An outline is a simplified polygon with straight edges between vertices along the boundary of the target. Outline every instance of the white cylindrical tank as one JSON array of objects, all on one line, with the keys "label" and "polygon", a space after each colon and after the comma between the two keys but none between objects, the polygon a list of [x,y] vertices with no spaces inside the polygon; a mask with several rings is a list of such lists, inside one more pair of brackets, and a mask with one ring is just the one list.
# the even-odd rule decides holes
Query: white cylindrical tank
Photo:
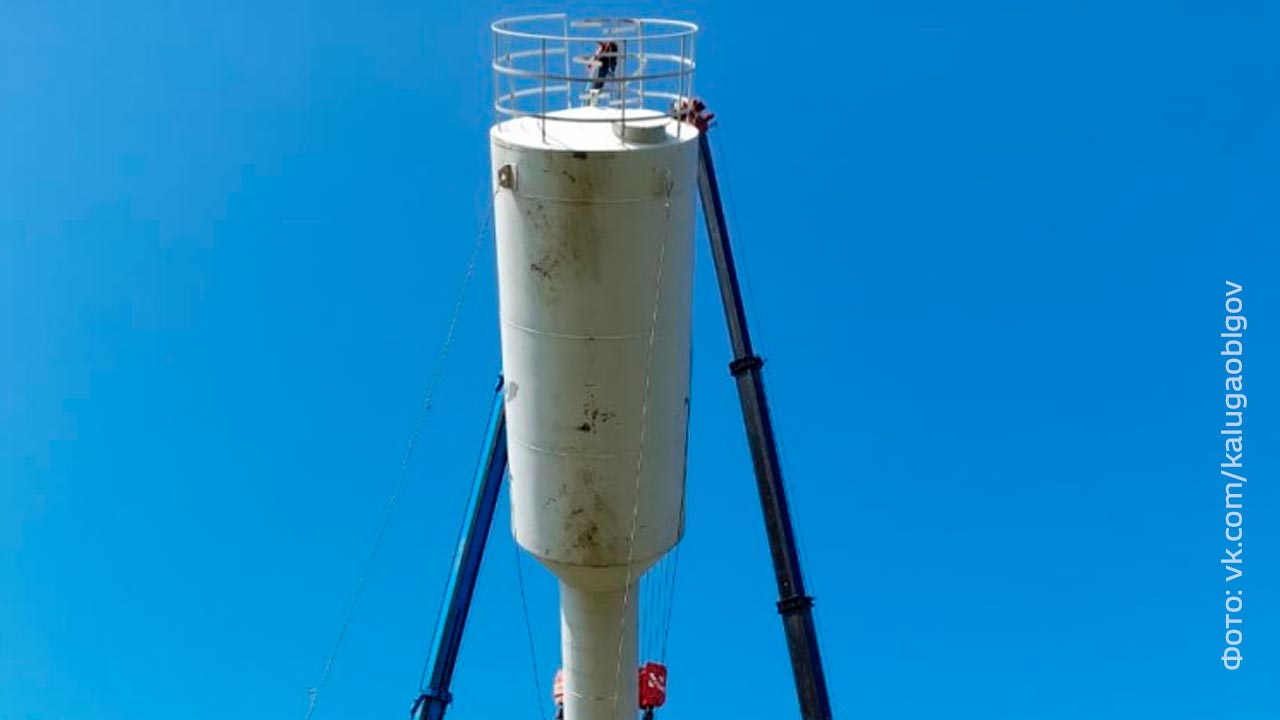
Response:
[{"label": "white cylindrical tank", "polygon": [[562,16],[537,16],[494,23],[495,108],[505,117],[490,132],[513,532],[518,543],[560,578],[565,720],[634,720],[637,709],[638,590],[641,574],[679,541],[684,527],[685,456],[689,405],[692,273],[698,151],[697,130],[668,118],[667,107],[684,96],[692,81],[692,24],[669,21],[595,20],[572,23]]},{"label": "white cylindrical tank", "polygon": [[[695,131],[686,127],[677,140],[673,122],[661,121],[652,145],[622,144],[610,124],[548,121],[548,146],[540,143],[539,121],[521,118],[495,127],[492,134],[494,174],[513,175],[512,188],[498,187],[495,206],[502,343],[517,536],[524,547],[563,576],[589,568],[581,583],[613,586],[619,578],[602,578],[599,569],[648,564],[671,548],[680,537],[689,381],[692,257],[697,145]],[[604,115],[614,111],[583,107],[572,115]]]}]

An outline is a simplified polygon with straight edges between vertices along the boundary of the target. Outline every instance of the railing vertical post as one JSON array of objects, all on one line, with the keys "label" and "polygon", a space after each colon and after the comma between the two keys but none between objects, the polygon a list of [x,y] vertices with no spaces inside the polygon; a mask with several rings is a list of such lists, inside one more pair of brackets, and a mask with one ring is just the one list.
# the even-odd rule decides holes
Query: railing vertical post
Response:
[{"label": "railing vertical post", "polygon": [[[510,109],[513,116],[518,114],[516,90],[516,82],[515,75],[507,73],[507,81],[506,96],[510,105]],[[503,57],[504,67],[511,68],[511,38],[507,37],[504,41],[505,48]]]},{"label": "railing vertical post", "polygon": [[546,103],[547,99],[546,95],[547,91],[546,85],[547,81],[547,65],[546,46],[547,42],[546,38],[541,38],[541,44],[540,81],[541,95],[540,122],[542,139],[544,144],[546,140],[546,120],[547,110]]},{"label": "railing vertical post", "polygon": [[573,104],[572,72],[571,71],[571,43],[568,25],[566,19],[563,39],[564,77],[565,109],[571,109]]},{"label": "railing vertical post", "polygon": [[689,81],[686,90],[687,96],[691,98],[695,96],[694,86],[696,79],[696,37],[689,34],[689,43],[687,65],[689,76]]},{"label": "railing vertical post", "polygon": [[638,65],[639,73],[638,88],[639,105],[642,109],[645,105],[644,80],[647,62],[645,51],[644,28],[645,24],[642,20],[638,26],[638,37],[639,47],[638,56],[639,60]]},{"label": "railing vertical post", "polygon": [[[687,69],[687,35],[683,34],[680,37],[680,48],[678,76],[678,89],[676,103],[680,103],[686,96],[685,91],[685,76]],[[677,122],[677,138],[682,138],[683,122]]]},{"label": "railing vertical post", "polygon": [[624,37],[621,44],[621,56],[619,64],[620,89],[619,98],[621,110],[621,122],[625,136],[626,122],[627,90],[626,83],[627,71],[626,67],[627,51],[627,41]]}]

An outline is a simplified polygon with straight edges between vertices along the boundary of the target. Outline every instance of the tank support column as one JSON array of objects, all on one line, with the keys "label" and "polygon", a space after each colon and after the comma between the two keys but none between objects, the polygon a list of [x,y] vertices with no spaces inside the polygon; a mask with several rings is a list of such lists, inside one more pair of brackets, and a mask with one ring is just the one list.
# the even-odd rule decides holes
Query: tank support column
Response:
[{"label": "tank support column", "polygon": [[813,600],[806,593],[761,371],[763,361],[753,351],[707,133],[700,133],[699,189],[734,356],[729,368],[737,383],[747,436],[750,447],[779,593],[778,609],[784,625],[803,720],[830,720],[832,716],[812,612]]}]

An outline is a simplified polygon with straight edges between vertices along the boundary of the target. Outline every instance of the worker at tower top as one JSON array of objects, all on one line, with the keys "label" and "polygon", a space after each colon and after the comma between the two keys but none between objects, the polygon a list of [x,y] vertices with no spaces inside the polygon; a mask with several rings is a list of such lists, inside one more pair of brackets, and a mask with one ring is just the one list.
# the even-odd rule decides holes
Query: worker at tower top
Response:
[{"label": "worker at tower top", "polygon": [[678,120],[694,125],[700,132],[707,132],[716,114],[708,112],[704,103],[699,97],[684,97],[672,103],[670,110],[670,115]]},{"label": "worker at tower top", "polygon": [[596,51],[589,63],[589,68],[595,78],[590,89],[597,92],[603,89],[605,79],[616,75],[618,60],[618,45],[614,40],[598,41]]}]

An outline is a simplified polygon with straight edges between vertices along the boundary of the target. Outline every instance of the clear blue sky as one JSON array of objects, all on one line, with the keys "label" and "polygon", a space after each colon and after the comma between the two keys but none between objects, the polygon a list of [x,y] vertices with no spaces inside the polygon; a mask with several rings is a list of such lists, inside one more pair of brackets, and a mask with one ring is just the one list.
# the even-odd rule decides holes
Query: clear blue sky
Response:
[{"label": "clear blue sky", "polygon": [[[667,15],[701,22],[699,89],[723,122],[715,133],[804,546],[838,718],[1119,718],[1256,719],[1280,717],[1280,494],[1278,490],[1279,325],[1280,9],[1274,2],[904,2],[765,7],[745,3],[569,4],[573,12]],[[0,719],[302,718],[401,460],[488,197],[488,21],[499,16],[560,7],[428,2],[134,2],[7,0],[0,29]],[[714,283],[700,243],[688,516],[671,631],[669,719],[795,717],[793,691]],[[486,242],[437,396],[411,464],[409,483],[314,718],[403,718],[415,691],[499,362],[492,247]],[[538,718],[508,525],[500,515],[455,684],[455,719]],[[1247,332],[1245,668],[1223,671],[1222,364],[1218,354],[1226,279],[1243,284]],[[550,578],[529,562],[524,570],[543,685],[558,657],[556,599]]]}]

